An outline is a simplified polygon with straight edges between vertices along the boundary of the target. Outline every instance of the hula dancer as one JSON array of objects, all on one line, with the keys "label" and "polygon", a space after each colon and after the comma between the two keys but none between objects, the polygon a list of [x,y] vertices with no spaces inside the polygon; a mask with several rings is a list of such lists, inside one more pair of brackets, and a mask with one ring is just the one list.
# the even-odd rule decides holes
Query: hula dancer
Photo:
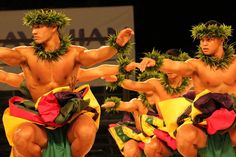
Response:
[{"label": "hula dancer", "polygon": [[[125,132],[126,125],[113,125],[109,130],[116,142],[121,152],[125,156],[141,156],[143,152],[148,157],[160,156],[167,157],[171,155],[172,153],[171,149],[176,151],[176,146],[175,139],[168,135],[166,127],[163,125],[165,120],[162,116],[162,112],[159,106],[159,102],[165,100],[182,96],[183,94],[187,93],[192,86],[191,79],[183,77],[174,73],[169,73],[167,74],[161,73],[154,68],[151,68],[138,75],[138,81],[134,81],[129,79],[123,79],[119,84],[125,89],[138,92],[140,93],[139,97],[132,100],[128,102],[121,101],[116,98],[108,98],[102,106],[104,108],[108,111],[112,110],[123,111],[132,113],[134,119],[134,123],[137,129],[140,133],[135,136],[136,138],[132,138],[132,131],[126,131],[126,135],[119,134],[117,130],[121,129]],[[190,57],[185,53],[181,53],[178,49],[171,49],[163,56],[159,54],[161,53],[154,51],[145,55],[156,60],[163,59],[167,57],[176,60],[185,60]],[[190,103],[186,101],[187,106],[184,104],[174,105],[176,106],[174,110],[169,109],[169,112],[175,113],[173,110],[180,113],[180,114],[176,116],[180,116]],[[160,139],[154,134],[158,133],[166,135],[166,139]],[[133,62],[126,66],[127,71],[130,67],[134,67],[138,63]],[[161,66],[162,62],[158,62],[160,63],[155,66],[157,68]],[[140,135],[149,135],[144,138],[137,138],[138,137],[144,137]],[[149,124],[148,125],[147,121],[154,122]],[[168,112],[168,111],[163,110],[163,112]],[[176,122],[178,117],[175,118]],[[155,129],[158,128],[159,132]],[[124,137],[128,137],[130,138],[122,138]],[[126,141],[122,140],[126,139]]]},{"label": "hula dancer", "polygon": [[[32,42],[32,46],[21,46],[12,48],[0,47],[0,60],[5,63],[11,66],[19,65],[22,69],[26,81],[26,85],[29,90],[33,100],[33,102],[37,103],[39,98],[46,96],[51,91],[55,88],[71,85],[71,74],[75,74],[80,66],[91,66],[104,61],[115,55],[119,50],[124,48],[134,33],[131,28],[124,29],[120,32],[109,46],[103,46],[97,49],[88,50],[82,46],[71,45],[69,36],[61,36],[59,30],[69,23],[70,19],[64,13],[49,9],[49,10],[40,9],[31,11],[25,14],[23,21],[24,25],[31,27],[34,41]],[[99,105],[97,103],[96,99],[91,98],[89,105],[96,109],[92,111],[98,112],[98,116],[94,117],[95,114],[81,114],[71,122],[63,134],[63,135],[68,141],[71,152],[72,156],[81,157],[85,156],[90,150],[94,142],[99,123],[100,113]],[[49,147],[51,141],[46,133],[45,128],[27,121],[23,123],[11,128],[12,134],[8,140],[11,140],[11,146],[13,146],[13,153],[15,157],[23,156],[42,157],[42,151]],[[10,125],[10,121],[3,121],[5,127]],[[10,115],[6,116],[2,117],[6,120],[10,117]],[[53,95],[58,92],[52,91]],[[64,90],[63,88],[57,91]],[[50,155],[53,156],[60,156],[58,155]]]},{"label": "hula dancer", "polygon": [[[164,59],[160,71],[167,73],[172,72],[184,76],[191,77],[193,82],[194,89],[198,95],[195,99],[192,108],[191,119],[194,120],[198,114],[198,121],[193,121],[192,124],[186,124],[179,128],[177,132],[177,147],[179,152],[185,157],[197,157],[198,151],[202,148],[207,148],[208,151],[205,151],[206,156],[222,157],[235,156],[232,146],[236,146],[236,129],[233,124],[235,116],[234,114],[232,100],[228,100],[228,96],[224,95],[225,94],[232,96],[236,96],[236,77],[235,73],[236,65],[236,58],[233,44],[228,44],[227,40],[232,34],[232,27],[213,20],[209,21],[192,27],[191,32],[194,39],[200,39],[199,49],[196,58],[188,60],[184,62],[175,61],[168,59]],[[149,58],[144,58],[139,66],[142,71],[147,67],[155,65],[155,61]],[[211,127],[204,131],[199,123],[209,117],[211,120],[207,119],[207,127]],[[212,136],[208,136],[209,134],[222,135],[219,139],[212,143]],[[218,134],[219,130],[220,130],[224,130],[230,134]],[[203,96],[204,100],[204,104],[199,103],[198,99]],[[212,116],[216,116],[219,120],[212,121]],[[208,101],[216,102],[210,107]],[[218,129],[218,130],[210,131],[213,126]],[[218,102],[220,95],[222,103]],[[229,107],[224,107],[226,101]],[[210,108],[209,112],[206,112],[206,108]],[[211,123],[216,123],[220,121],[223,123],[213,124]],[[211,96],[218,92],[217,96]],[[226,124],[227,122],[227,126],[223,126]]]}]

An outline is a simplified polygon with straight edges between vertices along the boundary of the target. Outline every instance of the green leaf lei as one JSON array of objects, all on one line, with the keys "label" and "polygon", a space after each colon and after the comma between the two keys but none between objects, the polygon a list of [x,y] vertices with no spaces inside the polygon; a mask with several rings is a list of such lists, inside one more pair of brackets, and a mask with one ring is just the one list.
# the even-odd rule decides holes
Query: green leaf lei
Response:
[{"label": "green leaf lei", "polygon": [[137,77],[138,81],[143,81],[147,80],[151,78],[159,78],[160,74],[160,72],[156,70],[151,70],[153,71],[148,70],[150,71],[146,70],[144,72],[140,73]]},{"label": "green leaf lei", "polygon": [[193,39],[195,40],[196,39],[201,39],[203,37],[212,37],[225,38],[225,39],[231,36],[232,34],[232,30],[231,26],[228,26],[224,24],[222,24],[219,26],[215,24],[213,24],[206,26],[205,24],[201,23],[201,24],[194,26],[193,26],[191,30]]},{"label": "green leaf lei", "polygon": [[110,89],[110,91],[113,91],[117,89],[119,85],[120,86],[121,86],[121,82],[122,83],[124,79],[126,79],[124,74],[118,74],[117,76],[116,74],[117,80],[116,82],[107,82],[106,87],[106,89]]},{"label": "green leaf lei", "polygon": [[132,44],[129,40],[123,47],[121,46],[119,46],[116,42],[116,38],[117,40],[118,33],[116,32],[115,34],[111,35],[110,34],[107,41],[107,45],[108,45],[116,49],[118,53],[118,56],[116,60],[119,65],[119,74],[115,75],[117,76],[117,81],[115,82],[110,82],[106,83],[106,89],[110,88],[110,90],[114,90],[117,89],[118,86],[120,86],[123,80],[129,78],[129,76],[134,74],[135,71],[128,72],[125,70],[125,66],[126,66],[131,62],[128,56],[130,54],[132,46],[133,42]]},{"label": "green leaf lei", "polygon": [[160,68],[163,62],[163,60],[165,57],[166,56],[162,55],[160,51],[157,51],[153,49],[152,52],[148,52],[144,53],[145,57],[150,58],[156,61],[156,63],[154,67],[149,67],[148,70],[156,70]]},{"label": "green leaf lei", "polygon": [[235,53],[234,45],[232,44],[228,45],[226,44],[224,45],[225,51],[224,57],[219,59],[219,58],[213,56],[205,55],[199,47],[199,50],[196,56],[196,57],[200,59],[204,62],[211,67],[216,67],[218,69],[224,69],[228,67],[230,63],[231,65],[233,58],[233,57]]},{"label": "green leaf lei", "polygon": [[128,57],[124,56],[118,56],[116,61],[118,62],[119,66],[119,74],[116,75],[117,79],[117,81],[115,82],[110,82],[106,83],[106,89],[108,89],[108,87],[111,91],[115,91],[113,90],[117,89],[118,86],[121,86],[121,82],[122,83],[124,79],[127,79],[131,76],[129,75],[133,75],[135,71],[134,70],[129,72],[126,71],[125,68],[131,61]]},{"label": "green leaf lei", "polygon": [[185,77],[184,77],[180,86],[179,87],[175,87],[175,88],[170,85],[169,82],[167,75],[163,73],[160,74],[160,79],[161,83],[167,92],[168,93],[172,95],[172,94],[176,94],[180,93],[185,90],[185,89],[188,85],[189,83],[189,79],[191,78]]},{"label": "green leaf lei", "polygon": [[119,45],[116,43],[116,39],[118,35],[118,33],[115,34],[111,35],[108,36],[107,45],[108,45],[116,49],[118,53],[118,54],[122,55],[127,54],[129,54],[132,47],[132,44],[129,40],[123,47]]},{"label": "green leaf lei", "polygon": [[150,104],[147,99],[145,95],[145,94],[140,92],[139,94],[139,98],[142,100],[143,104],[143,105],[149,109],[153,109],[153,106],[156,104]]},{"label": "green leaf lei", "polygon": [[156,61],[156,62],[155,66],[146,68],[144,72],[139,73],[137,76],[137,80],[140,81],[144,81],[151,78],[159,78],[159,73],[160,73],[158,69],[159,69],[163,62],[164,56],[160,54],[160,52],[153,49],[152,52],[146,52],[144,53],[145,57],[150,58]]},{"label": "green leaf lei", "polygon": [[44,46],[41,44],[37,44],[34,42],[31,43],[31,44],[35,50],[35,56],[36,54],[38,58],[43,60],[52,61],[57,61],[60,57],[61,56],[65,54],[67,51],[69,45],[70,47],[71,43],[70,36],[66,36],[62,38],[60,44],[60,48],[54,51],[46,51],[44,50]]},{"label": "green leaf lei", "polygon": [[27,12],[23,18],[23,25],[31,27],[34,25],[41,25],[39,24],[50,26],[54,25],[58,26],[59,29],[63,28],[65,26],[70,24],[68,23],[72,20],[64,14],[65,13],[54,11],[56,10],[48,9],[37,9],[39,10],[34,10]]},{"label": "green leaf lei", "polygon": [[115,103],[115,106],[110,108],[106,108],[106,110],[104,111],[109,112],[120,112],[116,110],[119,106],[120,104],[121,99],[117,97],[113,96],[109,97],[111,98],[106,98],[104,102],[106,103],[107,102],[111,101]]}]

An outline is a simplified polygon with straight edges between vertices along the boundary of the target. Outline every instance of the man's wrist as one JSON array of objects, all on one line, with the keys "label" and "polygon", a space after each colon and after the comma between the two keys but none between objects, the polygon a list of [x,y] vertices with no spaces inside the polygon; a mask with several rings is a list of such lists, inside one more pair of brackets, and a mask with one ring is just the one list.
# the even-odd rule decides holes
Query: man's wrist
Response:
[{"label": "man's wrist", "polygon": [[130,52],[131,46],[131,42],[129,41],[123,46],[119,46],[121,45],[117,44],[116,40],[117,38],[117,34],[112,34],[114,35],[111,35],[108,37],[107,44],[108,45],[111,47],[116,49],[117,51],[117,53],[122,54],[126,54]]},{"label": "man's wrist", "polygon": [[115,106],[105,110],[108,112],[113,112],[118,110],[116,110],[120,105],[120,103],[121,99],[117,97],[111,96],[113,97],[107,98],[105,99],[105,103],[109,101],[111,101],[115,103]]}]

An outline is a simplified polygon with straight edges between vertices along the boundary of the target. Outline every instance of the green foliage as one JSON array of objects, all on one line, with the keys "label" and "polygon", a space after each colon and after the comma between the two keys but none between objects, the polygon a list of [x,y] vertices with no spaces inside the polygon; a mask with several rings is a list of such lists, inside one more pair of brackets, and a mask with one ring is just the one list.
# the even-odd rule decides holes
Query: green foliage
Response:
[{"label": "green foliage", "polygon": [[106,110],[104,111],[109,112],[119,112],[116,110],[120,104],[121,99],[117,97],[113,96],[112,97],[106,98],[104,102],[104,103],[109,102],[114,102],[115,104],[115,106],[110,108],[106,108]]},{"label": "green foliage", "polygon": [[140,92],[139,95],[140,100],[141,99],[143,103],[148,109],[152,109],[155,104],[150,104],[147,99],[145,95],[145,94]]},{"label": "green foliage", "polygon": [[41,9],[37,10],[29,11],[28,14],[27,12],[23,18],[23,25],[31,27],[34,25],[40,25],[40,24],[44,25],[51,26],[55,25],[59,27],[57,28],[62,28],[66,25],[68,25],[71,19],[64,14],[65,13],[54,11],[56,10],[48,9],[43,10],[45,9]]},{"label": "green foliage", "polygon": [[223,57],[222,58],[218,58],[213,56],[205,55],[199,47],[199,51],[196,56],[196,57],[200,59],[208,65],[213,68],[214,67],[216,67],[218,69],[226,69],[229,65],[230,64],[232,63],[233,57],[235,53],[234,45],[232,44],[228,45],[226,44],[224,45],[225,51],[225,53]]},{"label": "green foliage", "polygon": [[129,40],[124,46],[121,46],[116,43],[116,38],[117,40],[118,33],[112,35],[109,35],[107,42],[107,46],[108,45],[116,49],[117,50],[119,55],[122,55],[129,54],[132,46],[132,44]]},{"label": "green foliage", "polygon": [[200,25],[193,26],[191,30],[193,39],[195,40],[196,39],[200,39],[204,37],[210,37],[225,38],[225,39],[231,36],[232,34],[232,30],[231,26],[226,26],[228,25],[223,24],[219,26],[218,26],[215,24],[210,25],[206,26],[205,24],[198,24]]},{"label": "green foliage", "polygon": [[172,94],[176,94],[180,93],[186,89],[186,88],[189,84],[189,79],[191,78],[185,77],[184,77],[180,86],[176,87],[175,88],[170,85],[169,82],[168,78],[166,74],[163,73],[158,76],[160,76],[160,80],[162,85],[165,89],[167,92],[168,93],[172,95]]},{"label": "green foliage", "polygon": [[44,50],[44,46],[41,44],[37,44],[34,42],[31,43],[31,44],[35,50],[35,54],[37,55],[39,59],[50,61],[57,61],[60,57],[60,56],[64,55],[67,51],[68,46],[72,45],[71,44],[70,36],[64,36],[61,40],[60,44],[60,48],[54,51],[46,51]]}]

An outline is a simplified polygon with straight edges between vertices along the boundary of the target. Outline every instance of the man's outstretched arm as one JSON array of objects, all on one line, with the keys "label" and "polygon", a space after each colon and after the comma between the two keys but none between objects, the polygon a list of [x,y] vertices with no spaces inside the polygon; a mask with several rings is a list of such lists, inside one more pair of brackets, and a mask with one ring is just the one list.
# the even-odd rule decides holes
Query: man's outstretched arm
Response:
[{"label": "man's outstretched arm", "polygon": [[24,49],[23,47],[9,48],[4,47],[0,47],[0,61],[4,62],[4,63],[12,66],[19,65],[22,61],[26,60],[25,59],[20,52],[20,50]]},{"label": "man's outstretched arm", "polygon": [[79,70],[77,74],[77,81],[80,82],[85,82],[94,80],[99,78],[108,76],[113,75],[115,75],[119,73],[119,66],[117,65],[107,64],[103,64],[101,65],[100,65],[96,67],[85,69],[81,69],[83,68],[79,69]]},{"label": "man's outstretched arm", "polygon": [[[160,69],[156,69],[159,70],[165,73],[174,73],[178,74],[182,76],[190,77],[195,71],[196,70],[194,64],[195,66],[195,60],[197,59],[190,59],[186,61],[176,61],[169,59],[163,59],[162,64],[161,63]],[[146,68],[155,66],[156,62],[154,59],[149,58],[145,57],[139,64],[139,65],[135,67],[137,67],[141,70],[139,71],[144,71]]]},{"label": "man's outstretched arm", "polygon": [[[98,63],[100,63],[107,60],[111,58],[117,53],[117,48],[116,50],[115,46],[101,46],[100,48],[96,49],[85,50],[79,54],[76,60],[82,65],[85,66],[92,66]],[[134,34],[134,31],[130,28],[126,28],[122,30],[121,30],[117,36],[116,40],[115,41],[118,46],[122,47],[126,45]]]},{"label": "man's outstretched arm", "polygon": [[24,79],[24,77],[23,73],[16,74],[14,73],[10,73],[3,70],[0,70],[0,82],[3,83],[8,84],[10,86],[18,88],[20,87],[20,85]]}]

